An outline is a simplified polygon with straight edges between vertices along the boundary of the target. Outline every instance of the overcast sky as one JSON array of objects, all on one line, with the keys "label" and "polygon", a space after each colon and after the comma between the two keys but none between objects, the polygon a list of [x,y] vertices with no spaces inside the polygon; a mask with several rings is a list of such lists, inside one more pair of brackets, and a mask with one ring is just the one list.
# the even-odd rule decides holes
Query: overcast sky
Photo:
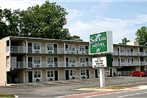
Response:
[{"label": "overcast sky", "polygon": [[[79,35],[85,41],[89,41],[89,35],[92,34],[109,30],[113,32],[113,42],[116,43],[120,43],[122,38],[127,37],[129,40],[134,41],[136,36],[135,37],[136,30],[142,26],[147,26],[147,0],[98,0],[50,0],[51,2],[55,2],[65,8],[68,13],[67,18],[67,24],[66,26],[69,30],[71,35]],[[32,6],[37,4],[41,4],[45,1],[43,0],[0,0],[0,4],[1,8],[7,8],[16,9],[20,8],[21,9],[25,9],[30,6]]]}]

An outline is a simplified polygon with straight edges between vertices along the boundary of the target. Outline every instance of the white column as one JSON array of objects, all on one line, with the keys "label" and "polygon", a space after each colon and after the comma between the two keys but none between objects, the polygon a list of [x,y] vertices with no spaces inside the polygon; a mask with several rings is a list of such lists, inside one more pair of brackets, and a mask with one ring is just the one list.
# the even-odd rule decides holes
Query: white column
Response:
[{"label": "white column", "polygon": [[105,68],[100,68],[100,87],[105,87]]}]

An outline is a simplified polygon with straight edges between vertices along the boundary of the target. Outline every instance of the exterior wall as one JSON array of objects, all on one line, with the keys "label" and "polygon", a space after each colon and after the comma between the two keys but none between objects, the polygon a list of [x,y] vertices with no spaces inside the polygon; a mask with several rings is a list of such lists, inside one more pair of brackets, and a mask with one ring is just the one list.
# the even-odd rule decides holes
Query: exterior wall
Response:
[{"label": "exterior wall", "polygon": [[6,41],[10,38],[6,38],[1,40],[0,41],[0,63],[1,61],[0,67],[0,71],[1,75],[0,80],[0,86],[5,86],[7,82],[7,74],[6,76],[7,72],[7,67],[10,67],[8,66],[7,66],[6,57],[7,53],[6,52],[6,47],[7,49],[6,45]]}]

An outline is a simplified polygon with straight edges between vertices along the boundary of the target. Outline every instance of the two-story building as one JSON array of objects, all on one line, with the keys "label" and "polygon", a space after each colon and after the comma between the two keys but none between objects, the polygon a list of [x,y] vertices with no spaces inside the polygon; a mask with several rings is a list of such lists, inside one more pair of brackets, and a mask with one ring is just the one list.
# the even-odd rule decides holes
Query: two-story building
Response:
[{"label": "two-story building", "polygon": [[23,82],[23,83],[38,82],[42,82],[58,80],[82,79],[90,78],[94,78],[95,76],[92,67],[92,58],[93,57],[88,54],[88,42],[76,41],[58,40],[43,38],[22,37],[18,37],[10,36],[11,37],[6,37],[0,40],[0,60],[1,64],[0,68],[1,76],[0,81],[0,85],[4,85],[8,83]]},{"label": "two-story building", "polygon": [[[97,69],[92,68],[92,58],[93,56],[88,54],[89,48],[89,42],[77,41],[60,40],[56,39],[39,38],[31,37],[22,37],[10,36],[4,38],[0,40],[0,70],[1,76],[0,81],[0,85],[5,85],[9,83],[22,83],[43,82],[61,80],[81,79],[98,78],[99,74],[99,70]],[[113,59],[113,64],[111,68],[106,68],[106,74],[111,76],[116,75],[128,75],[129,72],[137,70],[141,70],[142,71],[147,70],[147,47],[145,46],[139,46],[139,45],[135,43],[131,43],[131,44],[124,45],[118,44],[114,44],[113,47],[114,51],[112,55]]]}]

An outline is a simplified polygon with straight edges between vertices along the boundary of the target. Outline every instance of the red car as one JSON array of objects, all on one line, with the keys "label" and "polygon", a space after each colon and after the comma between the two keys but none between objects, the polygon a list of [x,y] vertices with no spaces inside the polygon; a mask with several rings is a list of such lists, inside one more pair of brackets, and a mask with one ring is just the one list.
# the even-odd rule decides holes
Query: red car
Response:
[{"label": "red car", "polygon": [[131,76],[139,76],[140,77],[147,76],[147,72],[143,71],[145,72],[139,71],[133,71],[135,72],[131,72],[130,75]]}]

